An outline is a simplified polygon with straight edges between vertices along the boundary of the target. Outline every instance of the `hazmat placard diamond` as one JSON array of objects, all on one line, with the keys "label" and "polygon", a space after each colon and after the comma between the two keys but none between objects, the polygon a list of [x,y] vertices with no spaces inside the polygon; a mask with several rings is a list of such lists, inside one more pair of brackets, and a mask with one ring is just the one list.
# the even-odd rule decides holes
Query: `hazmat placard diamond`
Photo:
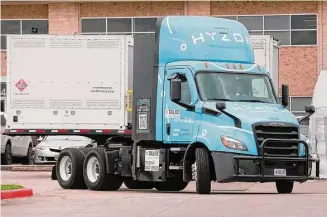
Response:
[{"label": "hazmat placard diamond", "polygon": [[22,79],[20,79],[16,84],[15,86],[20,90],[21,93],[27,86],[27,83]]}]

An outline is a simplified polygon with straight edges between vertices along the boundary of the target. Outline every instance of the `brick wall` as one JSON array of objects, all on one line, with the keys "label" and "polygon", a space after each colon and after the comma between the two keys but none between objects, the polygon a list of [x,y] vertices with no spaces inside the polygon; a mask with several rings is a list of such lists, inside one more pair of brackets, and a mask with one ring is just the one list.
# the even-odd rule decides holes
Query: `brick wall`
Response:
[{"label": "brick wall", "polygon": [[184,2],[110,2],[108,3],[82,3],[80,10],[81,17],[115,17],[144,16],[154,16],[177,15],[184,15]]},{"label": "brick wall", "polygon": [[210,2],[206,1],[205,2],[197,1],[193,1],[189,2],[185,2],[185,15],[191,15],[206,16],[210,16],[211,12],[211,7]]},{"label": "brick wall", "polygon": [[[80,17],[141,16],[187,15],[208,15],[263,14],[312,13],[318,13],[319,7],[319,26],[324,28],[319,31],[318,46],[294,47],[282,47],[280,53],[280,83],[287,83],[290,85],[291,95],[306,96],[312,94],[314,83],[317,77],[317,71],[321,68],[327,68],[327,2],[269,2],[206,2],[194,1],[188,2],[174,2],[120,2],[98,3],[83,3],[55,4],[11,5],[1,5],[1,18],[6,19],[49,18],[49,34],[74,34],[80,32]],[[1,52],[1,75],[6,75],[6,69],[5,52]]]},{"label": "brick wall", "polygon": [[72,35],[80,33],[80,4],[72,3],[68,4],[49,4],[48,10],[49,26],[49,34],[53,34],[58,35],[56,34],[67,35]]},{"label": "brick wall", "polygon": [[318,13],[318,24],[321,28],[318,29],[318,58],[318,69],[319,71],[323,70],[327,70],[327,3],[326,1],[324,2],[319,2]]}]

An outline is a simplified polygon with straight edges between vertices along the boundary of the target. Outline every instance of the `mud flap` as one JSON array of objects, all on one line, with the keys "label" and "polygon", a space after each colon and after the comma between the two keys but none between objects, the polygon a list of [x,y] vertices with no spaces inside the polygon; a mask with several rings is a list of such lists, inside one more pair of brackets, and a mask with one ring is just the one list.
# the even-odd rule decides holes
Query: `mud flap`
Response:
[{"label": "mud flap", "polygon": [[51,180],[57,180],[56,169],[56,165],[52,167]]}]

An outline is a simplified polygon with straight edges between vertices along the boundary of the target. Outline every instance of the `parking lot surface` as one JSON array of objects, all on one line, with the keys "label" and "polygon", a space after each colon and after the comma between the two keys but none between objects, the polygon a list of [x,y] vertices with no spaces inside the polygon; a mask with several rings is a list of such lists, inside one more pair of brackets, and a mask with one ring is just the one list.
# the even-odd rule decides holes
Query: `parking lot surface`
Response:
[{"label": "parking lot surface", "polygon": [[113,216],[118,217],[122,216],[131,217],[146,217],[150,216],[163,217],[197,217],[201,216],[206,217],[226,217],[249,216],[282,217],[321,216],[326,217],[327,213],[327,181],[312,181],[302,184],[295,184],[293,194],[285,195],[277,194],[274,183],[239,183],[223,184],[213,183],[213,190],[211,195],[197,195],[195,192],[195,187],[194,183],[190,183],[188,187],[183,192],[173,193],[164,193],[153,190],[129,190],[123,186],[119,191],[113,192],[104,191],[100,192],[85,190],[65,190],[61,188],[57,182],[50,179],[50,172],[19,172],[1,171],[1,177],[2,183],[21,184],[27,187],[33,188],[35,196],[28,198],[21,198],[1,201],[1,217],[67,217],[109,217]]}]

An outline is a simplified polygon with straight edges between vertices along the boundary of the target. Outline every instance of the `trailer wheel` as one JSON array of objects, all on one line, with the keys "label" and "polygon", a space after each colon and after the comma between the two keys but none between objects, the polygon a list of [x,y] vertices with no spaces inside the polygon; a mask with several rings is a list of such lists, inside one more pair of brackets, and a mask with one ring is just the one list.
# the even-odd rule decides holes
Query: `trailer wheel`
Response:
[{"label": "trailer wheel", "polygon": [[58,182],[60,186],[66,189],[85,189],[86,187],[83,177],[83,163],[84,157],[80,151],[81,150],[79,150],[75,148],[69,148],[62,150],[62,151],[59,156],[56,165],[56,174]]},{"label": "trailer wheel", "polygon": [[108,190],[113,191],[118,190],[121,186],[123,182],[121,177],[117,175],[113,174],[107,174],[106,171],[106,163],[104,149],[103,147],[99,147],[93,149],[89,151],[85,158],[83,166],[83,174],[85,182],[88,188],[92,190]]},{"label": "trailer wheel", "polygon": [[188,183],[189,182],[185,182],[180,178],[167,178],[167,180],[163,182],[156,182],[155,184],[155,188],[159,191],[181,191],[185,189],[187,187]]},{"label": "trailer wheel", "polygon": [[141,181],[135,180],[128,178],[124,180],[124,183],[127,188],[132,189],[150,189],[154,188],[154,184],[151,182]]},{"label": "trailer wheel", "polygon": [[196,184],[196,190],[198,194],[209,194],[211,190],[211,186],[210,169],[210,164],[209,155],[208,151],[204,148],[197,148],[195,152],[195,158],[196,156],[195,165],[195,170],[194,172]]},{"label": "trailer wheel", "polygon": [[276,181],[276,186],[278,193],[283,194],[292,193],[293,187],[294,186],[294,182],[293,181],[285,180],[278,180],[280,181]]}]

